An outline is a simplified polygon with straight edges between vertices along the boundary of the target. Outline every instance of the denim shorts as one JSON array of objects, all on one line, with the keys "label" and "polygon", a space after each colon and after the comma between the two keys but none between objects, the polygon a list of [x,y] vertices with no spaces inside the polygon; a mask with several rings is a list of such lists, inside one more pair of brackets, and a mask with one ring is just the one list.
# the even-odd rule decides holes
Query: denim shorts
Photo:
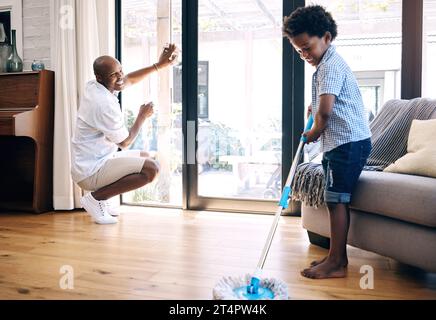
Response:
[{"label": "denim shorts", "polygon": [[372,148],[371,139],[367,139],[361,141],[348,143],[340,146],[328,152],[324,153],[322,163],[324,171],[326,187],[325,190],[325,203],[337,204],[340,203],[349,204],[351,201],[351,197],[363,169],[366,163]]}]

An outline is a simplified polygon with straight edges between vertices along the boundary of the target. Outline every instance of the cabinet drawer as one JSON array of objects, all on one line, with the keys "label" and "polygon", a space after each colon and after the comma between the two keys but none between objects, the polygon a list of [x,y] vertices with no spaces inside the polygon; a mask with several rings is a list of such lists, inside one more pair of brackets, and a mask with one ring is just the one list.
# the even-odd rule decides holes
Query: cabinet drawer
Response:
[{"label": "cabinet drawer", "polygon": [[13,118],[0,118],[0,135],[5,136],[11,136],[15,135],[14,122],[15,122]]}]

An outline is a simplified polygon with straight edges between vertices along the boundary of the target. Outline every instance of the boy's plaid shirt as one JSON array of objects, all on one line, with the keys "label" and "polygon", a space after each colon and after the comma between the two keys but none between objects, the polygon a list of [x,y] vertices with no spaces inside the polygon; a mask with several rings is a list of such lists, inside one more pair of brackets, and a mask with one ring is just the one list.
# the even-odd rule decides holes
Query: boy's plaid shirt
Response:
[{"label": "boy's plaid shirt", "polygon": [[321,137],[321,152],[328,152],[343,144],[364,140],[371,137],[371,133],[368,119],[357,81],[350,68],[341,56],[337,53],[334,45],[331,45],[324,55],[313,76],[312,89],[312,102],[313,114],[316,114],[319,108],[320,96],[324,94],[331,94],[336,96],[336,100],[333,109],[328,125]]}]

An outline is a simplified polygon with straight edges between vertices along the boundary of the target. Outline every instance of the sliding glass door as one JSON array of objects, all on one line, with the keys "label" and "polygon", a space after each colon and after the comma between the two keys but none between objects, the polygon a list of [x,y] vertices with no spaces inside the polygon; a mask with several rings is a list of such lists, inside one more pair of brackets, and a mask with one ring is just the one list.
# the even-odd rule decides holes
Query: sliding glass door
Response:
[{"label": "sliding glass door", "polygon": [[282,11],[282,0],[256,1],[239,0],[223,1],[199,0],[198,15],[198,148],[197,152],[198,170],[198,196],[214,198],[271,200],[278,200],[281,187],[282,136],[282,34],[281,29]]},{"label": "sliding glass door", "polygon": [[157,182],[123,196],[123,203],[151,206],[175,206],[187,209],[259,212],[273,212],[281,193],[283,173],[289,170],[295,143],[292,132],[301,132],[303,124],[303,87],[292,85],[294,67],[302,63],[294,57],[289,43],[283,38],[281,29],[283,16],[289,14],[297,6],[305,5],[303,1],[263,0],[158,0],[124,0],[118,2],[121,14],[121,58],[125,73],[153,64],[166,43],[175,42],[181,50],[180,64],[152,76],[142,83],[123,92],[122,101],[127,126],[131,126],[141,104],[151,101],[156,103],[155,115],[144,127],[133,148],[149,151],[161,163],[161,171]]},{"label": "sliding glass door", "polygon": [[[287,170],[292,158],[293,113],[291,79],[294,65],[292,55],[285,56],[290,65],[284,64],[284,55],[290,53],[290,45],[284,41],[281,28],[283,16],[290,13],[299,1],[265,0],[247,0],[221,1],[200,0],[196,1],[184,1],[184,20],[185,58],[183,68],[197,71],[186,76],[184,84],[195,86],[192,90],[185,88],[187,96],[195,95],[196,99],[185,100],[187,128],[194,128],[196,157],[193,164],[188,161],[186,175],[188,180],[187,203],[189,208],[226,211],[273,212],[281,193],[283,172]],[[303,118],[298,120],[303,126]]]},{"label": "sliding glass door", "polygon": [[[181,85],[180,66],[176,65],[152,75],[141,83],[125,90],[122,97],[122,104],[127,127],[132,126],[141,105],[150,101],[155,103],[155,114],[143,127],[139,136],[131,148],[147,151],[159,162],[161,169],[159,176],[153,184],[124,195],[123,202],[138,205],[174,206],[181,207],[183,194],[182,185],[182,150],[183,146],[182,123]],[[166,44],[173,41],[181,49],[181,5],[180,1],[161,0],[157,1],[149,0],[124,0],[121,2],[122,8],[122,65],[126,74],[133,71],[149,66],[158,61],[159,56]]]}]

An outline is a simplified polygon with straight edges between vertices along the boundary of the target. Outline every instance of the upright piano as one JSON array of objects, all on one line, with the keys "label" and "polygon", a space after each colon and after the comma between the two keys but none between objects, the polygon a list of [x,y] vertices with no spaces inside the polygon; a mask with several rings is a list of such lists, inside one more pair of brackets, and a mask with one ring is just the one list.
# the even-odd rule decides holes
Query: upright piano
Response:
[{"label": "upright piano", "polygon": [[53,147],[54,125],[54,72],[45,70],[40,72],[6,73],[0,75],[0,211],[19,211],[40,213],[52,210],[53,184]]}]

